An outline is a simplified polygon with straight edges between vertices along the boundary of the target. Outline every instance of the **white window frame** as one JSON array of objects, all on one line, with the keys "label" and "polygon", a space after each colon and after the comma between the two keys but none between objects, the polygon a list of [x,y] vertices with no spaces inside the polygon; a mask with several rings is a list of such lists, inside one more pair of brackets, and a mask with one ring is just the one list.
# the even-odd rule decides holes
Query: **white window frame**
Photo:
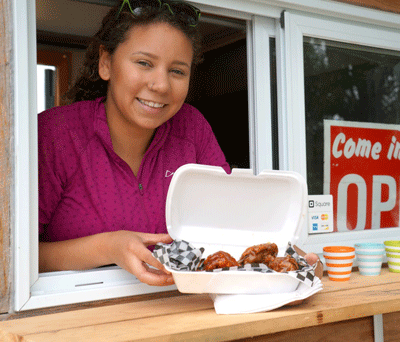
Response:
[{"label": "white window frame", "polygon": [[[129,296],[154,292],[161,292],[176,289],[176,286],[160,287],[149,286],[140,282],[132,275],[117,267],[109,267],[79,272],[64,272],[38,273],[38,174],[37,145],[36,80],[36,25],[35,2],[30,0],[13,0],[14,18],[14,31],[15,109],[15,183],[14,202],[15,206],[14,257],[14,311],[22,311],[60,305]],[[258,4],[250,5],[240,1],[212,0],[192,1],[205,12],[246,20],[248,24],[248,49],[266,58],[249,60],[249,81],[257,86],[249,88],[249,119],[251,142],[251,153],[250,160],[252,168],[261,170],[272,166],[272,154],[269,147],[271,140],[271,128],[269,66],[269,43],[268,36],[273,34],[275,23],[280,14],[279,10],[271,8],[267,11]],[[260,12],[269,15],[269,19],[259,16]],[[266,96],[255,96],[260,93],[260,88]]]},{"label": "white window frame", "polygon": [[[306,158],[305,106],[304,101],[304,72],[303,37],[307,36],[353,44],[370,46],[378,48],[400,51],[400,31],[383,27],[375,27],[361,23],[349,23],[342,19],[336,19],[293,12],[285,14],[285,41],[286,45],[285,54],[286,61],[287,93],[285,104],[287,109],[287,131],[292,133],[286,136],[287,152],[287,169],[299,172],[307,179]],[[341,233],[341,232],[313,235],[308,233],[306,222],[299,241],[299,245],[309,252],[321,254],[323,246],[330,245],[353,245],[358,242],[381,242],[392,239],[400,239],[400,228],[394,228]]]},{"label": "white window frame", "polygon": [[[338,33],[337,27],[346,27],[340,35],[340,41],[371,44],[378,47],[389,48],[400,46],[397,32],[400,28],[399,15],[330,1],[310,0],[189,0],[206,12],[248,20],[249,105],[250,149],[250,164],[256,173],[264,169],[272,169],[270,92],[269,71],[269,43],[267,37],[275,28],[277,61],[279,148],[280,169],[297,171],[306,177],[305,122],[304,113],[303,34],[311,34],[330,39]],[[15,119],[14,123],[15,187],[13,198],[14,226],[13,236],[14,248],[14,309],[17,311],[160,291],[165,291],[176,287],[156,288],[140,283],[121,269],[107,268],[82,272],[61,272],[38,275],[38,205],[37,138],[32,132],[37,132],[36,111],[36,27],[35,2],[30,0],[12,0],[13,11],[14,77],[14,107]],[[325,244],[387,239],[400,236],[400,229],[389,229],[369,235],[365,232],[352,232],[350,236],[339,233],[320,236],[308,236],[306,226],[298,244],[306,250],[319,253]],[[279,27],[279,17],[285,8],[285,29]],[[328,26],[330,31],[321,26],[322,21],[325,25],[329,21],[335,24]],[[380,25],[382,29],[372,29],[366,24]],[[274,26],[266,17],[275,20]],[[386,33],[382,41],[382,31]],[[348,34],[356,29],[355,34]],[[369,40],[365,37],[371,33]]]}]

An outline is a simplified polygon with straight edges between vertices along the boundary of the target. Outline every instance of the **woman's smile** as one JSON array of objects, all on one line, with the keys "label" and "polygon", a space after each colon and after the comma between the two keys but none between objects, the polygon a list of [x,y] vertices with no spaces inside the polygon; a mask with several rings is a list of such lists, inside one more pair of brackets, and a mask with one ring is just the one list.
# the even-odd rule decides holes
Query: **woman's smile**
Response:
[{"label": "woman's smile", "polygon": [[107,119],[111,132],[125,132],[131,137],[135,135],[148,134],[156,129],[176,114],[182,106],[188,93],[193,53],[193,47],[191,42],[183,32],[167,23],[158,23],[150,25],[138,26],[127,32],[126,38],[118,47],[112,55],[105,51],[102,52],[99,64],[99,74],[103,79],[108,81],[106,104]]},{"label": "woman's smile", "polygon": [[148,101],[143,99],[137,98],[140,103],[144,105],[148,106],[152,108],[163,108],[167,105],[166,104],[154,102],[152,101]]}]

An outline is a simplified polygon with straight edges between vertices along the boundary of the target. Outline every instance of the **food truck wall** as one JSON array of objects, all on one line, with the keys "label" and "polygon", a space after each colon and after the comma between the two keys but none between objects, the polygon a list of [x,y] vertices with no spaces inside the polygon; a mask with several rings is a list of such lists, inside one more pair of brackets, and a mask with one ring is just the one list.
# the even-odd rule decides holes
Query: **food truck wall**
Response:
[{"label": "food truck wall", "polygon": [[[24,315],[13,312],[13,279],[15,262],[12,252],[12,246],[15,236],[15,223],[18,219],[15,215],[13,203],[15,187],[15,166],[16,161],[14,136],[15,120],[15,99],[13,75],[14,71],[12,61],[12,55],[16,52],[13,45],[13,36],[16,32],[12,32],[13,24],[13,8],[17,2],[9,0],[0,0],[0,119],[0,276],[0,321]],[[400,16],[400,4],[396,1],[362,0],[336,0],[351,6],[358,6],[372,9],[376,11],[386,11]],[[384,314],[384,326],[385,332],[395,332],[400,318],[400,313]],[[341,323],[341,329],[347,329],[356,330],[365,324],[372,325],[370,320],[365,318]],[[75,309],[74,304],[64,308],[54,308],[43,311],[39,311],[29,314],[38,315],[50,312]],[[81,43],[75,40],[74,44],[81,45],[74,48],[78,50],[87,43],[82,39]],[[283,1],[260,1],[255,2],[271,4],[275,2],[281,6]],[[75,69],[69,68],[69,79],[74,78]],[[95,306],[99,304],[95,302],[88,305]],[[82,58],[77,52],[76,59]],[[312,335],[312,328],[308,330]],[[327,331],[332,328],[326,327]],[[71,67],[71,62],[67,66]]]}]

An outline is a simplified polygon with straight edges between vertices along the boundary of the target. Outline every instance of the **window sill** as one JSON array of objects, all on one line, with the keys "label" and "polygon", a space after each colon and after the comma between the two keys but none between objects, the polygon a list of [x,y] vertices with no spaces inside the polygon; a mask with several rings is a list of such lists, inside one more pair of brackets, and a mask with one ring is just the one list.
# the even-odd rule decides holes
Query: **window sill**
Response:
[{"label": "window sill", "polygon": [[265,313],[242,315],[216,315],[213,303],[208,295],[184,295],[173,291],[166,297],[160,298],[158,294],[148,295],[135,302],[120,302],[119,304],[96,307],[87,306],[83,309],[26,318],[14,319],[0,323],[0,337],[5,337],[5,341],[16,339],[25,339],[36,342],[52,339],[67,341],[83,340],[88,341],[99,341],[107,337],[108,342],[130,340],[134,341],[167,339],[172,340],[183,340],[187,339],[203,341],[206,337],[210,340],[230,340],[277,333],[293,329],[317,326],[321,328],[328,323],[340,322],[400,311],[400,298],[397,294],[400,290],[400,274],[391,273],[384,267],[381,275],[376,277],[361,276],[358,272],[354,271],[349,282],[340,283],[332,282],[325,275],[323,279],[324,289],[297,306],[288,306]]}]

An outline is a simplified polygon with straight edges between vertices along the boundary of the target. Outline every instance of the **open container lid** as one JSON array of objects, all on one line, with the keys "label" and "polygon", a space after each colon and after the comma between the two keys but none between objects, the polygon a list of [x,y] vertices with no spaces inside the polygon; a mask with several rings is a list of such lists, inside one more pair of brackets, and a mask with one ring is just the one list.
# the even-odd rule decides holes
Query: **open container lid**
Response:
[{"label": "open container lid", "polygon": [[188,164],[179,168],[172,178],[167,197],[166,206],[166,220],[168,232],[173,239],[178,239],[188,241],[196,248],[205,247],[204,257],[220,250],[228,252],[235,258],[239,258],[246,248],[258,244],[272,242],[277,244],[279,251],[278,255],[283,256],[288,243],[296,244],[300,236],[301,229],[307,212],[307,185],[305,180],[299,173],[288,171],[264,171],[255,177],[251,169],[233,169],[232,173],[228,174],[220,167],[192,164]]}]

